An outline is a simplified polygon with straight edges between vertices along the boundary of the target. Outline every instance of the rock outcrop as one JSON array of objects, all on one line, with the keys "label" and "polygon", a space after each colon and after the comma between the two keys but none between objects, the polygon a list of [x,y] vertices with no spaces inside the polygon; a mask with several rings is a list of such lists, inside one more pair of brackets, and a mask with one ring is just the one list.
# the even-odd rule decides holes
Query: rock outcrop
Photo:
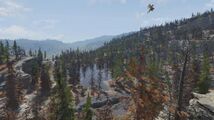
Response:
[{"label": "rock outcrop", "polygon": [[201,94],[193,93],[194,97],[194,99],[190,100],[189,110],[188,108],[190,115],[190,120],[214,120],[214,90],[210,90],[210,92],[206,94]]},{"label": "rock outcrop", "polygon": [[[22,68],[23,68],[23,64],[27,63],[28,61],[32,59],[31,57],[27,57],[25,58],[24,58],[14,64],[14,70],[16,77],[16,81],[17,79],[16,83],[19,88],[21,91],[21,93],[19,94],[25,95],[27,90],[29,89],[30,84],[32,80],[31,75],[28,74],[24,72]],[[0,96],[0,119],[9,119],[8,116],[8,114],[12,114],[12,112],[11,111],[7,111],[6,106],[5,107],[7,100],[7,99],[4,94],[3,96]],[[4,74],[0,75],[0,94],[5,93],[5,87],[6,81],[5,77],[7,77],[7,69],[5,69],[4,72]],[[23,103],[17,111],[14,111],[14,114],[18,114],[22,109]],[[24,116],[23,114],[20,116]],[[20,97],[21,99],[23,98],[21,97]],[[11,117],[10,119],[12,119]]]},{"label": "rock outcrop", "polygon": [[[23,66],[29,62],[29,61],[33,59],[34,58],[29,57],[27,58],[26,58],[18,62],[14,67],[15,67],[16,77],[18,81],[18,84],[19,82],[21,88],[25,90],[29,90],[30,88],[30,84],[31,86],[32,79],[31,75],[27,73],[23,70]],[[28,66],[29,68],[32,66]]]}]

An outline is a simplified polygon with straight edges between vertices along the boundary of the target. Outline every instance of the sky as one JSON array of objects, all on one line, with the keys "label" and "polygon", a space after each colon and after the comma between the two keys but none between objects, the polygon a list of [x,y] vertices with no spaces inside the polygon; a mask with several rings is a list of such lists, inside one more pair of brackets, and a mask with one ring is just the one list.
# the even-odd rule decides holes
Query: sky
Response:
[{"label": "sky", "polygon": [[[178,19],[189,17],[193,14],[191,13],[203,12],[210,9],[214,7],[214,0],[0,0],[0,39],[20,39],[22,38],[36,40],[54,39],[66,42],[72,42],[98,37],[104,35],[116,35],[120,34],[134,31],[138,31],[141,27],[145,27],[162,24],[166,22],[172,21]],[[154,4],[155,9],[152,13],[147,13],[147,6],[149,3]]]}]

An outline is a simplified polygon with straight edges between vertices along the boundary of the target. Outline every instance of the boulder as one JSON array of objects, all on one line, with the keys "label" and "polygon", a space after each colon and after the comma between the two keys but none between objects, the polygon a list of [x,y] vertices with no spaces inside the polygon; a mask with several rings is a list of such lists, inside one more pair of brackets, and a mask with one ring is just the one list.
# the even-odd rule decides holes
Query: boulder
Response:
[{"label": "boulder", "polygon": [[22,90],[23,89],[29,90],[30,88],[30,84],[31,86],[32,79],[31,75],[24,73],[18,73],[17,76],[17,80],[20,82],[18,82],[21,86]]},{"label": "boulder", "polygon": [[[92,102],[91,107],[95,109],[100,108],[108,104],[112,104],[113,105],[119,103],[119,98],[115,97],[111,97],[108,99],[103,99],[98,101],[96,100],[92,100]],[[81,111],[83,107],[85,102],[77,106],[77,111]]]},{"label": "boulder", "polygon": [[190,119],[197,120],[214,120],[214,90],[211,90],[209,93],[205,94],[201,94],[193,93],[194,97],[195,98],[190,100],[190,104],[188,110],[190,115]]}]

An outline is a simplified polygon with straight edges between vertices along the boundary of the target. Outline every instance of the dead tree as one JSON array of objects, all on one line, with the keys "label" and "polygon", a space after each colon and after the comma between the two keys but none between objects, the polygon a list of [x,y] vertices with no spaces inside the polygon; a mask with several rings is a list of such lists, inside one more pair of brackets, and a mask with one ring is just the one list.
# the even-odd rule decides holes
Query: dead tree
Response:
[{"label": "dead tree", "polygon": [[184,51],[182,51],[184,54],[184,62],[182,68],[182,70],[179,82],[178,96],[177,105],[175,112],[175,120],[180,120],[182,116],[181,117],[179,113],[181,112],[182,108],[183,95],[184,83],[185,78],[186,74],[186,69],[188,61],[190,56],[190,50],[191,52],[190,47],[189,43],[191,43],[187,40],[186,42],[185,40],[186,44],[184,47],[186,47]]}]

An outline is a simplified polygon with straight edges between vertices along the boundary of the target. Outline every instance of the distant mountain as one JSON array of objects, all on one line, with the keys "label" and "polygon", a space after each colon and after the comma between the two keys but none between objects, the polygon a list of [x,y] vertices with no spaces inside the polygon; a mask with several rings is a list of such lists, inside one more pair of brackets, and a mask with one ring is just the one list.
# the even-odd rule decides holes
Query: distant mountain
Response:
[{"label": "distant mountain", "polygon": [[[90,50],[98,48],[104,45],[104,43],[112,40],[115,36],[102,36],[93,39],[83,40],[85,41],[80,41],[72,43],[66,43],[56,40],[38,40],[20,39],[16,40],[18,45],[25,49],[27,51],[29,51],[31,49],[33,51],[38,50],[40,47],[42,51],[46,51],[48,55],[55,55],[60,53],[61,51],[69,49],[75,49],[79,48],[81,50]],[[13,44],[13,41],[15,40],[8,40],[10,44]],[[1,39],[2,41],[6,41],[6,39]]]},{"label": "distant mountain", "polygon": [[[17,39],[19,40],[16,40],[18,45],[25,49],[27,51],[31,50],[34,51],[39,49],[40,47],[42,51],[46,51],[49,55],[57,54],[60,53],[61,50],[67,49],[69,48],[69,44],[66,44],[60,41],[54,40],[43,40],[39,41],[35,40],[21,39]],[[14,40],[6,40],[8,41],[9,41],[9,44],[13,44],[13,42]],[[3,41],[7,41],[5,40],[3,40]]]},{"label": "distant mountain", "polygon": [[89,39],[82,41],[75,42],[71,44],[71,48],[75,48],[74,49],[78,48],[82,50],[90,50],[98,48],[104,45],[105,42],[109,42],[110,41],[117,36],[112,36],[108,35],[110,36],[103,36],[92,39]]}]

